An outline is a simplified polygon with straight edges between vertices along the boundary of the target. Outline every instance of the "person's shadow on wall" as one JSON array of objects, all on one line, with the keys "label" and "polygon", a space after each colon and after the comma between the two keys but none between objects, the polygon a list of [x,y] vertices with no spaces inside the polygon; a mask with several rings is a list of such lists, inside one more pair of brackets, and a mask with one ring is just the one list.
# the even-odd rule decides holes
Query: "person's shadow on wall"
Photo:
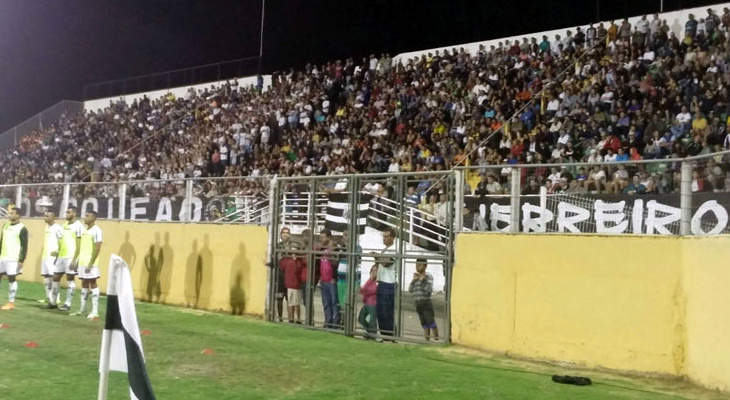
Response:
[{"label": "person's shadow on wall", "polygon": [[136,251],[134,247],[130,241],[130,231],[125,231],[125,237],[124,241],[120,247],[118,254],[122,259],[126,261],[130,269],[133,270],[137,255],[136,256]]},{"label": "person's shadow on wall", "polygon": [[144,258],[144,264],[145,268],[142,275],[142,283],[146,289],[145,291],[147,301],[152,302],[159,302],[161,295],[160,275],[163,259],[162,249],[160,245],[160,235],[159,232],[155,234],[155,243],[150,245],[149,249]]},{"label": "person's shadow on wall", "polygon": [[161,293],[160,302],[165,303],[170,292],[173,278],[173,249],[170,243],[170,233],[166,232],[164,236],[164,243],[160,250],[159,254],[158,263],[160,267],[159,279],[161,288]]},{"label": "person's shadow on wall", "polygon": [[187,307],[208,309],[211,303],[213,255],[210,249],[209,235],[205,234],[203,238],[203,247],[198,252],[198,241],[194,240],[192,246],[192,251],[187,260],[186,267],[185,290]]},{"label": "person's shadow on wall", "polygon": [[239,252],[232,262],[231,269],[231,274],[229,282],[231,283],[230,298],[231,313],[234,315],[243,315],[245,311],[246,297],[243,287],[243,282],[248,282],[250,275],[250,266],[247,258],[246,257],[246,251],[244,243],[240,241],[239,246]]},{"label": "person's shadow on wall", "polygon": [[186,306],[190,308],[197,308],[199,299],[196,287],[200,286],[197,283],[197,272],[202,269],[202,260],[198,251],[198,241],[193,239],[192,246],[192,251],[188,257],[186,263],[185,286],[185,294]]},{"label": "person's shadow on wall", "polygon": [[210,238],[208,234],[205,234],[203,238],[203,245],[200,251],[200,258],[201,262],[196,270],[196,292],[198,300],[198,308],[209,309],[211,304],[212,288],[213,254],[210,248]]}]

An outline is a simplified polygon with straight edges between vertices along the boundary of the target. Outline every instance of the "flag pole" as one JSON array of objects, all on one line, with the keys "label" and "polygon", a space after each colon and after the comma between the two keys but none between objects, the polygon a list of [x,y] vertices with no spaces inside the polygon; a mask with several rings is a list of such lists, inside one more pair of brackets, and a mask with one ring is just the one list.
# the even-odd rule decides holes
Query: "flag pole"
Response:
[{"label": "flag pole", "polygon": [[[104,329],[103,331],[100,358],[100,364],[99,369],[100,377],[98,391],[98,400],[106,400],[107,398],[108,381],[110,364],[111,340],[112,331],[109,329]],[[106,295],[117,295],[117,273],[118,269],[113,257],[109,264],[109,270]],[[106,315],[110,315],[108,309]]]}]

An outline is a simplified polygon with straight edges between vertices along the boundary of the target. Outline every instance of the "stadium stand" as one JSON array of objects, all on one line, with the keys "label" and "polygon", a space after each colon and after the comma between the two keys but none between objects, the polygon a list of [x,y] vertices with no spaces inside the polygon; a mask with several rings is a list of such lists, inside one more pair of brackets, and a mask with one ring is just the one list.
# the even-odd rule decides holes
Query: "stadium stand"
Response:
[{"label": "stadium stand", "polygon": [[[211,176],[322,175],[348,173],[438,171],[461,165],[480,167],[503,164],[560,163],[575,161],[598,162],[682,157],[730,149],[728,134],[730,100],[728,59],[730,12],[727,8],[687,19],[683,37],[677,37],[659,16],[644,17],[633,24],[626,21],[569,30],[561,35],[508,40],[468,54],[463,47],[395,61],[387,54],[341,60],[273,74],[270,89],[257,84],[242,88],[234,81],[204,90],[191,90],[184,96],[167,95],[160,98],[112,103],[107,109],[65,116],[48,128],[22,139],[0,162],[8,183],[51,182],[112,182],[128,180],[167,179],[172,182],[148,195],[181,195],[184,188],[174,179]],[[668,164],[661,171],[623,170],[599,165],[584,174],[565,174],[563,183],[555,182],[555,171],[537,169],[523,180],[527,190],[532,180],[554,192],[621,191],[641,185],[643,191],[663,193],[677,191],[675,166]],[[730,163],[722,156],[698,172],[694,186],[697,191],[730,191]],[[470,193],[507,193],[510,188],[503,176],[487,176],[485,168],[469,178]],[[202,195],[265,192],[264,184],[241,181],[216,187],[210,182],[195,189]],[[85,186],[87,190],[104,190],[104,186]]]}]

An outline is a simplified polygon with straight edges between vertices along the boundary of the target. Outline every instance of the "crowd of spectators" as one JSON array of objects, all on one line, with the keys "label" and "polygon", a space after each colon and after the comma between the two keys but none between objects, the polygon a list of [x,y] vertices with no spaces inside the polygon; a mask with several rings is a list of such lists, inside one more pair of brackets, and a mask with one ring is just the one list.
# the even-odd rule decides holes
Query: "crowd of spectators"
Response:
[{"label": "crowd of spectators", "polygon": [[[526,190],[547,185],[550,191],[675,192],[679,164],[667,163],[660,168],[605,166],[596,163],[693,156],[729,149],[730,99],[730,9],[711,11],[699,19],[691,14],[681,35],[676,35],[658,15],[643,18],[633,25],[627,20],[569,30],[562,36],[507,40],[469,54],[463,49],[442,50],[394,63],[388,54],[336,61],[273,74],[271,86],[239,87],[235,80],[209,89],[127,103],[115,102],[102,111],[65,116],[47,129],[22,139],[18,146],[0,158],[0,166],[7,183],[52,182],[87,182],[75,194],[116,195],[115,181],[163,179],[164,183],[132,185],[131,191],[151,196],[184,196],[183,177],[248,177],[227,181],[201,180],[195,186],[196,194],[209,197],[224,195],[265,195],[265,180],[256,178],[274,175],[295,176],[448,170],[456,165],[469,165],[485,176],[475,189],[477,195],[508,192],[510,182],[506,169],[491,169],[497,165],[581,162],[595,163],[584,170],[539,168],[523,170],[522,185]],[[709,163],[698,163],[693,189],[730,191],[728,159],[719,155]]]}]

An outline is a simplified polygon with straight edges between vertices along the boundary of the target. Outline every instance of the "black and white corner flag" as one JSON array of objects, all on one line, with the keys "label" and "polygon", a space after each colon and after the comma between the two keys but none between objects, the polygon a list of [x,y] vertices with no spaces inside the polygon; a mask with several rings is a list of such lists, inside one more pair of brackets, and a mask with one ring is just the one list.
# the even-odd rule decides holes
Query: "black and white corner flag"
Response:
[{"label": "black and white corner flag", "polygon": [[106,400],[106,396],[109,370],[128,373],[131,400],[154,400],[155,396],[146,369],[141,339],[137,321],[131,277],[128,265],[122,258],[112,254],[109,265],[109,275],[107,289],[107,306],[105,327],[103,333],[100,366],[99,400]]}]

